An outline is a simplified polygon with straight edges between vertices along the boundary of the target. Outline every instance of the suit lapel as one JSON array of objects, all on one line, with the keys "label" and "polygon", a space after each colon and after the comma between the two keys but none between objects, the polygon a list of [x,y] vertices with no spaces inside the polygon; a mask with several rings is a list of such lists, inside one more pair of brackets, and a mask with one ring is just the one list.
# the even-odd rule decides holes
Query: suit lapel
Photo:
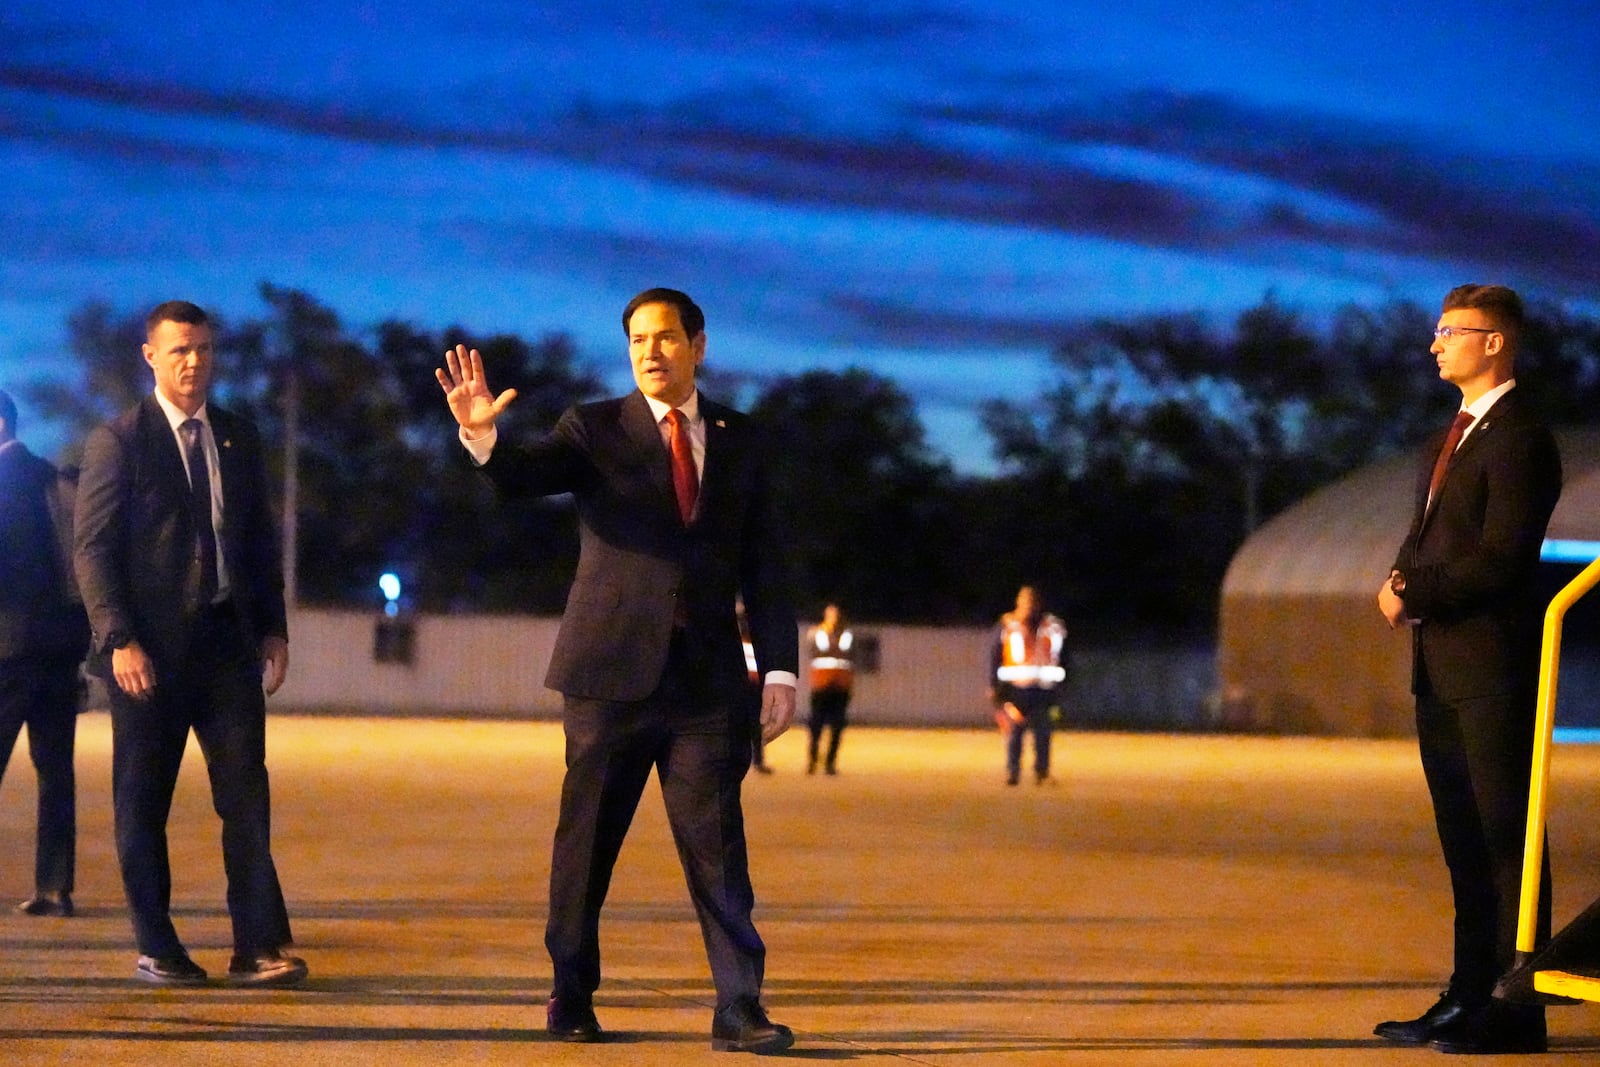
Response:
[{"label": "suit lapel", "polygon": [[1445,473],[1434,499],[1426,504],[1423,519],[1424,527],[1438,509],[1439,502],[1448,490],[1451,483],[1451,474],[1461,462],[1469,456],[1495,433],[1498,424],[1515,409],[1514,389],[1497,400],[1485,414],[1473,424],[1465,438],[1447,461]]},{"label": "suit lapel", "polygon": [[224,514],[226,513],[230,490],[235,490],[244,482],[239,476],[238,464],[241,458],[233,436],[235,427],[231,414],[216,408],[207,408],[218,459],[219,477],[222,487],[222,502]]},{"label": "suit lapel", "polygon": [[1468,455],[1493,434],[1499,422],[1515,408],[1514,389],[1498,400],[1474,425],[1447,465],[1446,479],[1450,469],[1454,467],[1457,461]]},{"label": "suit lapel", "polygon": [[622,407],[621,419],[624,432],[642,466],[662,508],[669,511],[676,521],[678,515],[676,496],[672,483],[671,462],[661,438],[661,432],[653,417],[649,404],[641,392],[636,391],[625,398]]},{"label": "suit lapel", "polygon": [[700,398],[700,413],[705,433],[705,450],[697,504],[696,521],[708,510],[720,485],[721,475],[726,457],[722,439],[726,429],[726,422],[718,405],[707,400],[703,393]]},{"label": "suit lapel", "polygon": [[188,483],[182,456],[177,440],[163,410],[153,396],[147,396],[142,403],[142,449],[153,460],[160,483],[180,494],[186,493]]}]

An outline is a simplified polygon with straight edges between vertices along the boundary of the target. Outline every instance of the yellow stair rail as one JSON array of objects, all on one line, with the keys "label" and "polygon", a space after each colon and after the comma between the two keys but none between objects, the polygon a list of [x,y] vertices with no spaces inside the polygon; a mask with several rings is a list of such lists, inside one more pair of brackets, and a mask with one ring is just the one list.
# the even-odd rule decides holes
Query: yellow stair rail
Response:
[{"label": "yellow stair rail", "polygon": [[[1532,766],[1516,948],[1519,963],[1533,953],[1548,803],[1548,782],[1554,725],[1562,627],[1565,614],[1574,603],[1600,582],[1600,558],[1588,565],[1553,598],[1546,611],[1544,620]],[[1535,990],[1590,1001],[1600,1001],[1600,978],[1553,970],[1536,972],[1533,981]]]}]

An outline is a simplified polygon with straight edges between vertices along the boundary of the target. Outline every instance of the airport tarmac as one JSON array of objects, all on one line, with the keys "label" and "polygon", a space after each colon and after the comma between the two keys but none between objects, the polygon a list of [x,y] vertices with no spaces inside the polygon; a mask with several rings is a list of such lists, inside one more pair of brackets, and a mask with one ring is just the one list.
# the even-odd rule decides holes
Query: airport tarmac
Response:
[{"label": "airport tarmac", "polygon": [[[794,730],[768,748],[773,773],[745,783],[759,926],[769,946],[765,1005],[798,1035],[791,1059],[969,1067],[1060,1064],[1331,1065],[1443,1062],[1440,1053],[1379,1042],[1371,1026],[1428,1008],[1449,975],[1450,915],[1446,880],[1413,742],[1190,735],[1058,734],[1055,785],[1005,787],[995,732],[849,729],[837,777],[804,774],[804,731]],[[606,1044],[558,1045],[542,1033],[551,972],[541,943],[549,853],[562,769],[560,726],[542,723],[274,716],[268,729],[277,861],[310,982],[292,991],[156,990],[136,983],[110,828],[110,721],[92,712],[79,720],[79,917],[64,921],[0,912],[0,1057],[6,1065],[59,1064],[492,1064],[674,1065],[706,1062],[712,994],[698,933],[654,786],[647,794],[617,870],[602,928],[606,978],[596,999]],[[224,972],[230,947],[218,839],[198,751],[191,746],[170,824],[176,921],[197,963]],[[1600,746],[1558,746],[1552,780],[1551,832],[1558,926],[1600,892]],[[8,908],[32,889],[33,772],[20,742],[0,791],[0,891]],[[1553,1063],[1600,1063],[1600,1004],[1550,1010]]]}]

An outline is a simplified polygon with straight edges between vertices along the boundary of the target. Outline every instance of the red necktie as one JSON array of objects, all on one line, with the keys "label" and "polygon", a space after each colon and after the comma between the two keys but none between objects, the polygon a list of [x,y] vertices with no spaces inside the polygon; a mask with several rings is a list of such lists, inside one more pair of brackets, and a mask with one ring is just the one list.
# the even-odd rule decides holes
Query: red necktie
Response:
[{"label": "red necktie", "polygon": [[1446,435],[1431,475],[1428,499],[1430,507],[1442,482],[1451,457],[1461,441],[1466,431],[1474,421],[1474,417],[1463,409],[1457,415]]},{"label": "red necktie", "polygon": [[682,520],[687,526],[693,515],[696,504],[698,491],[698,477],[695,465],[687,420],[681,411],[675,408],[666,415],[670,428],[669,444],[674,488]]}]

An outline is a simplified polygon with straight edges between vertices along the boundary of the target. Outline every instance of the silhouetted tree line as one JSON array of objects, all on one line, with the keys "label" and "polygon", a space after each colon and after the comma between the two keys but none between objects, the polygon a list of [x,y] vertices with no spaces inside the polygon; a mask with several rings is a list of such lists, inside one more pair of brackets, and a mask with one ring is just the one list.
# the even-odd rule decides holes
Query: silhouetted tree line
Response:
[{"label": "silhouetted tree line", "polygon": [[[1210,633],[1226,562],[1253,526],[1340,474],[1418,443],[1447,420],[1454,401],[1427,351],[1434,312],[1407,302],[1343,309],[1326,321],[1312,321],[1269,296],[1221,329],[1199,314],[1098,321],[1075,330],[1054,352],[1055,382],[1034,404],[990,403],[982,415],[1000,470],[994,477],[961,476],[930,450],[912,398],[893,382],[864,370],[816,371],[768,380],[745,402],[771,435],[776,487],[786,504],[801,606],[813,611],[835,598],[861,619],[920,623],[985,623],[1006,607],[1018,584],[1036,583],[1084,638],[1186,639]],[[550,426],[567,405],[600,396],[601,378],[579,362],[570,337],[477,336],[458,326],[433,333],[396,320],[357,332],[306,293],[263,285],[264,315],[219,326],[216,397],[256,419],[282,463],[287,398],[299,397],[299,598],[309,604],[371,606],[379,572],[397,568],[413,606],[430,611],[559,612],[576,561],[576,524],[565,499],[507,505],[471,476],[432,373],[446,348],[462,341],[483,349],[495,389],[519,389],[504,430],[530,434]],[[37,406],[83,433],[149,391],[149,372],[138,356],[143,319],[94,302],[72,314],[67,327],[82,384],[38,383],[28,393]],[[1519,366],[1519,387],[1532,389],[1557,425],[1588,421],[1600,400],[1600,323],[1541,307],[1534,316]],[[706,392],[733,400],[739,383],[711,371]]]}]

